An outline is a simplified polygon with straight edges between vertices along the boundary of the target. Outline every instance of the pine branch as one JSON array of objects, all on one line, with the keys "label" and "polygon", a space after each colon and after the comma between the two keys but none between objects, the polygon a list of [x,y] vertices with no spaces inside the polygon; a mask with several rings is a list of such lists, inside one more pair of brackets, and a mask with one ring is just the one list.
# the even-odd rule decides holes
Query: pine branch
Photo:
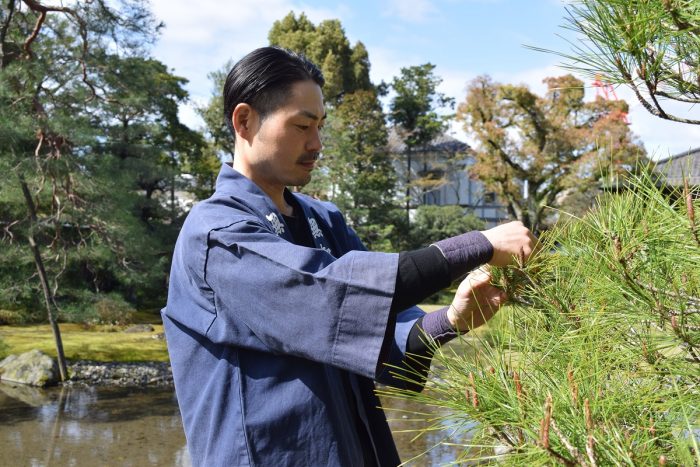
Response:
[{"label": "pine branch", "polygon": [[[557,425],[554,419],[552,417],[551,423],[551,427],[567,450],[572,457],[577,460],[579,465],[584,466],[589,466],[585,459],[580,453],[576,447],[568,440],[560,430]],[[596,467],[596,464],[594,460],[591,464],[592,467]],[[572,466],[576,464],[572,462]]]},{"label": "pine branch", "polygon": [[667,92],[661,90],[657,90],[656,95],[677,101],[685,103],[696,104],[700,103],[700,98],[695,98],[683,97],[676,95],[671,94]]}]

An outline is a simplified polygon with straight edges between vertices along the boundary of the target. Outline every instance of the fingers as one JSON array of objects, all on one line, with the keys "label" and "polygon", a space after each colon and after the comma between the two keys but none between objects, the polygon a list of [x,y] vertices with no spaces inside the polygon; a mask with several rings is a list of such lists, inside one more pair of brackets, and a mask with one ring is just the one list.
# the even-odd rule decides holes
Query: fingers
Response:
[{"label": "fingers", "polygon": [[491,275],[490,268],[479,268],[469,273],[465,279],[469,281],[470,286],[473,288],[481,286],[481,285],[490,283],[491,279]]},{"label": "fingers", "polygon": [[491,318],[506,301],[506,294],[500,289],[490,284],[491,275],[489,270],[480,269],[472,272],[463,280],[448,311],[448,318],[451,324],[457,329],[464,331],[481,326]]},{"label": "fingers", "polygon": [[492,274],[491,276],[490,268],[486,267],[472,271],[462,282],[458,288],[458,295],[463,298],[470,298],[475,300],[475,303],[492,303],[500,304],[505,302],[506,298],[506,293],[491,284]]}]

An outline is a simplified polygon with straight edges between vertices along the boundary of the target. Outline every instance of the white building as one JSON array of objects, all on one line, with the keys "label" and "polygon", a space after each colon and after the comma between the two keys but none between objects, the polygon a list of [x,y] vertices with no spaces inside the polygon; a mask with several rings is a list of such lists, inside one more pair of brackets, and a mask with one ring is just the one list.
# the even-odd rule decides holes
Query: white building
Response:
[{"label": "white building", "polygon": [[[505,207],[493,193],[485,190],[482,183],[470,176],[469,167],[475,162],[468,145],[448,135],[442,135],[434,139],[427,147],[411,152],[411,209],[424,205],[457,205],[473,211],[474,215],[486,222],[488,226],[493,226],[509,218]],[[388,145],[389,151],[395,155],[397,173],[401,184],[405,187],[407,176],[408,156],[405,145],[396,132],[392,130],[389,134]]]}]

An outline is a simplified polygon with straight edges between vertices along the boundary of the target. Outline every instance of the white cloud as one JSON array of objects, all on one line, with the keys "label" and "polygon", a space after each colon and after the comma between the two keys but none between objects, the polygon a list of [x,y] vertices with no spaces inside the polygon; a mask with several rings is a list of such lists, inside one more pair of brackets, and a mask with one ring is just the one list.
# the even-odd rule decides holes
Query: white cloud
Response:
[{"label": "white cloud", "polygon": [[430,0],[389,0],[386,5],[385,16],[396,17],[404,21],[415,23],[423,22],[435,16],[438,10]]},{"label": "white cloud", "polygon": [[348,8],[340,4],[331,9],[316,8],[291,0],[259,0],[248,2],[239,0],[223,2],[215,0],[201,0],[197,2],[187,2],[183,0],[152,0],[153,14],[166,25],[161,37],[154,49],[154,55],[174,70],[176,74],[187,77],[190,81],[187,87],[194,99],[203,99],[208,97],[211,91],[207,74],[222,67],[230,59],[238,59],[255,48],[267,45],[267,35],[274,22],[282,18],[292,11],[298,14],[304,12],[312,22],[317,23],[325,19],[338,18],[347,13]]}]

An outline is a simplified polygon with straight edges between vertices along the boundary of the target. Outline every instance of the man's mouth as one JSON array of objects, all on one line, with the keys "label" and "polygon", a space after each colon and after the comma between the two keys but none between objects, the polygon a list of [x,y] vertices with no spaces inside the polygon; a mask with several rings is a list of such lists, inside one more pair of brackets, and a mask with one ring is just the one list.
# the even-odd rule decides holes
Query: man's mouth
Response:
[{"label": "man's mouth", "polygon": [[319,157],[318,155],[313,155],[315,156],[308,157],[304,157],[299,160],[299,164],[309,169],[313,169]]}]

